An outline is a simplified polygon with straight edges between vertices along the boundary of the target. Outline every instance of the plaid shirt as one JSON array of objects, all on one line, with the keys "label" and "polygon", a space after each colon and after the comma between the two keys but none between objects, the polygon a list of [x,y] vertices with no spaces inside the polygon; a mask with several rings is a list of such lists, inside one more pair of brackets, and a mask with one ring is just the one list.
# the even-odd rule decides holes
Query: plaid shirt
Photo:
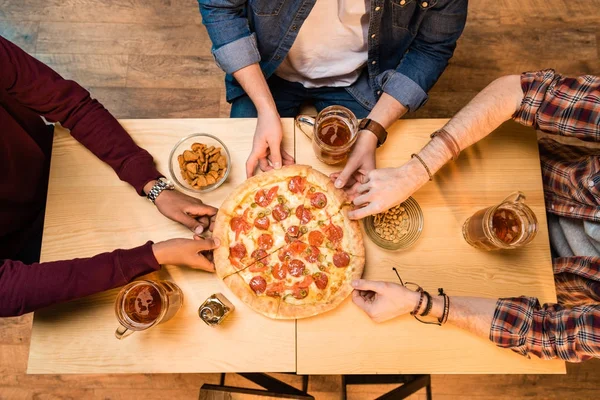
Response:
[{"label": "plaid shirt", "polygon": [[[553,263],[558,303],[540,305],[537,299],[526,297],[498,299],[490,332],[490,339],[499,346],[511,349],[523,355],[533,354],[545,359],[556,358],[576,362],[600,356],[600,257],[565,257],[553,259]],[[524,125],[531,126],[548,134],[572,137],[585,141],[600,143],[600,77],[584,76],[574,78],[564,77],[550,70],[522,74],[521,81],[524,97],[520,107],[513,116],[514,120]],[[600,222],[600,149],[565,145],[547,137],[539,140],[540,154],[547,211],[556,215]]]}]

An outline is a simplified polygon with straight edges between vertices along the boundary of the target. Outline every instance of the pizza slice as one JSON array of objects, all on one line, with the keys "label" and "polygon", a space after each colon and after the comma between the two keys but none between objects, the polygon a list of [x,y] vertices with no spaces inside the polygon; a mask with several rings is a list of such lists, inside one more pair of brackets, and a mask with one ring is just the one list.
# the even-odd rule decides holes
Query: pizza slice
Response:
[{"label": "pizza slice", "polygon": [[278,258],[281,263],[271,272],[275,279],[269,286],[270,293],[278,293],[282,299],[276,318],[300,318],[312,316],[335,307],[345,299],[352,290],[350,283],[351,279],[357,279],[362,275],[364,263],[364,257],[352,255],[342,250],[321,249],[299,241],[294,241],[278,251]]}]

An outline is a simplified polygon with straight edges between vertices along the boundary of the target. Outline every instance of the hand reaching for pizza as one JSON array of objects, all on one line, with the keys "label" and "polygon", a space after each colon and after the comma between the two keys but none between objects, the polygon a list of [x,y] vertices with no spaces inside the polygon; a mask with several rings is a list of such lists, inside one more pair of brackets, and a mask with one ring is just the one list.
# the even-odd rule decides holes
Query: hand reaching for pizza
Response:
[{"label": "hand reaching for pizza", "polygon": [[346,192],[357,208],[347,213],[350,219],[359,219],[385,211],[394,206],[403,202],[423,185],[428,182],[429,177],[420,163],[415,158],[398,168],[392,168],[376,169],[369,172],[363,182],[365,183],[356,182],[352,187],[346,189]]},{"label": "hand reaching for pizza", "polygon": [[282,127],[280,117],[276,112],[269,111],[258,115],[257,124],[253,142],[253,147],[246,164],[246,171],[248,179],[253,176],[257,166],[263,171],[268,171],[274,169],[279,169],[283,165],[290,165],[294,163],[293,157],[283,150],[282,143]]},{"label": "hand reaching for pizza", "polygon": [[[205,204],[199,199],[189,196],[176,190],[163,190],[155,200],[155,204],[157,208],[163,215],[172,220],[180,223],[188,228],[196,235],[200,235],[207,230],[213,231],[214,223],[216,214],[218,209],[209,205]],[[150,181],[144,186],[144,191],[148,193],[156,181]]]},{"label": "hand reaching for pizza", "polygon": [[152,249],[156,259],[160,265],[165,264],[183,266],[195,269],[199,269],[212,272],[216,269],[212,261],[212,256],[211,251],[219,247],[220,242],[217,238],[205,239],[195,236],[194,240],[190,239],[173,239],[153,244]]},{"label": "hand reaching for pizza", "polygon": [[419,300],[419,293],[410,290],[399,284],[389,282],[371,281],[361,279],[351,282],[354,289],[352,296],[353,302],[367,314],[370,318],[376,322],[383,322],[408,313],[414,310]]},{"label": "hand reaching for pizza", "polygon": [[341,189],[345,187],[350,188],[357,182],[363,182],[365,177],[368,173],[376,168],[376,161],[375,156],[377,145],[377,137],[372,133],[368,131],[359,131],[358,138],[351,152],[344,168],[341,172],[335,173],[329,176],[334,182],[334,186]]}]

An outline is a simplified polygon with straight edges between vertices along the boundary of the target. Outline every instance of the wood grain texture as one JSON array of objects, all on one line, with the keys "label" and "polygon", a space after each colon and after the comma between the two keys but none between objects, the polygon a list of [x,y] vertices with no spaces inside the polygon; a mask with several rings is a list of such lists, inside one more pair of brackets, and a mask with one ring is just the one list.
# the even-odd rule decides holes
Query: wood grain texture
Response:
[{"label": "wood grain texture", "polygon": [[53,22],[89,22],[134,23],[143,24],[148,23],[171,24],[192,24],[201,22],[197,0],[61,0],[0,0],[0,19],[15,21],[19,20]]},{"label": "wood grain texture", "polygon": [[112,55],[127,54],[168,55],[210,56],[210,42],[205,29],[198,24],[174,25],[152,24],[147,25],[119,23],[88,23],[40,22],[37,44],[37,51],[41,53],[70,54],[74,53],[85,54],[108,54]]},{"label": "wood grain texture", "polygon": [[[561,35],[568,43],[550,44],[544,47],[530,46],[531,40],[517,37],[510,47],[497,45],[503,41],[489,42],[490,33],[505,25],[526,37],[529,28],[572,31],[582,28],[597,28],[600,24],[600,1],[536,0],[518,1],[477,0],[469,2],[468,28],[459,42],[457,52],[432,92],[429,102],[412,117],[421,118],[446,118],[452,116],[479,90],[495,77],[531,69],[551,67],[573,74],[600,74],[598,59],[600,40],[581,42],[576,34]],[[35,53],[38,22],[81,23],[81,29],[87,29],[87,23],[138,24],[150,32],[154,25],[184,25],[201,23],[195,0],[0,0],[0,34],[15,41],[31,54]],[[199,388],[203,381],[201,377],[208,377],[207,383],[219,382],[208,375],[192,374],[114,375],[75,376],[69,375],[25,375],[31,316],[0,319],[0,334],[14,345],[11,349],[20,348],[19,353],[5,352],[8,347],[0,347],[0,399],[8,398],[7,383],[20,388],[21,398],[78,398],[77,391],[90,387],[119,387],[123,390],[141,388],[158,381],[178,387]],[[503,375],[437,375],[432,378],[435,398],[461,399],[472,398],[484,399],[595,398],[596,394],[588,387],[597,385],[597,370],[600,365],[595,360],[580,364],[569,364],[567,376],[546,376],[547,380],[531,380],[532,376],[516,376],[509,396],[505,394],[505,381]],[[139,118],[134,112],[144,111],[144,104],[161,104],[161,116],[171,112],[171,104],[163,101],[164,92],[156,91],[124,101],[113,102],[109,109],[114,113]],[[311,378],[311,391],[320,399],[340,398],[339,376],[318,376]],[[174,109],[181,117],[197,117],[194,110],[203,109],[200,100],[189,96],[192,103],[184,108],[179,102]],[[221,106],[218,111],[220,117],[228,117],[230,105],[225,101],[222,81],[219,90],[206,88],[218,94]],[[56,37],[56,42],[47,41],[45,54],[53,54],[55,46],[63,52],[72,53],[64,44],[65,37]],[[165,88],[165,82],[179,82],[168,69],[162,74],[153,74],[156,86]],[[478,52],[460,52],[463,39],[472,44],[478,40],[486,41],[487,46],[480,46]],[[594,55],[592,48],[598,51],[591,59],[578,59],[572,56],[570,49],[581,55],[581,47],[588,47],[586,54]],[[510,55],[516,45],[518,54],[532,53],[524,65],[522,58]],[[165,399],[158,390],[148,395],[147,399]],[[353,395],[353,387],[349,399],[373,398],[377,396]],[[100,50],[101,54],[114,55],[110,50]],[[96,29],[97,36],[111,34]],[[179,39],[184,46],[188,36]],[[468,394],[477,389],[476,397]],[[197,392],[189,399],[197,399]],[[23,354],[15,360],[14,354]],[[207,53],[210,45],[205,43]]]},{"label": "wood grain texture", "polygon": [[216,90],[190,89],[146,88],[100,87],[89,87],[92,96],[98,99],[117,118],[155,118],[181,118],[185,116],[201,117],[205,118],[217,115],[220,103],[220,91]]},{"label": "wood grain texture", "polygon": [[66,79],[74,80],[82,86],[87,87],[99,86],[104,87],[118,87],[125,86],[128,62],[128,55],[64,54],[43,54],[39,53],[35,55],[37,59],[57,71]]},{"label": "wood grain texture", "polygon": [[175,88],[189,88],[210,90],[218,93],[223,86],[224,74],[216,65],[212,57],[186,56],[165,56],[131,55],[129,59],[129,68],[127,72],[127,87],[136,87]]},{"label": "wood grain texture", "polygon": [[[539,298],[542,303],[556,301],[546,221],[538,151],[535,131],[509,122],[481,142],[463,152],[456,163],[448,165],[437,174],[434,180],[413,195],[423,211],[425,223],[421,236],[414,246],[404,252],[383,251],[365,236],[366,258],[364,278],[379,280],[398,281],[391,267],[397,267],[404,280],[418,283],[432,294],[440,286],[450,295],[498,298],[525,294]],[[342,306],[321,316],[297,321],[297,370],[299,374],[380,373],[564,373],[564,362],[529,359],[496,347],[487,340],[478,338],[465,331],[449,326],[421,325],[408,316],[381,324],[374,323],[348,299]],[[539,231],[535,239],[525,248],[514,251],[484,252],[470,247],[463,239],[461,229],[465,220],[479,209],[496,204],[515,190],[522,190],[527,196],[527,203],[538,217]],[[408,120],[398,122],[390,128],[388,141],[377,153],[378,167],[394,167],[404,163],[429,140],[429,134],[442,126],[447,120]],[[326,173],[340,170],[342,166],[327,166],[317,160],[307,139],[302,133],[296,133],[296,162],[312,165]]]},{"label": "wood grain texture", "polygon": [[4,37],[17,45],[27,52],[34,53],[36,48],[38,28],[39,28],[39,23],[35,22],[21,21],[7,23],[3,21],[0,21],[0,36]]},{"label": "wood grain texture", "polygon": [[[295,322],[271,320],[254,312],[239,301],[214,274],[166,265],[161,271],[148,276],[153,279],[167,279],[175,281],[182,289],[185,297],[184,306],[172,320],[142,333],[137,333],[121,341],[114,338],[116,323],[113,306],[117,289],[46,309],[35,313],[29,357],[28,373],[101,373],[114,372],[127,373],[249,371],[295,371]],[[89,256],[109,250],[136,246],[148,240],[159,241],[175,237],[190,237],[190,232],[180,225],[161,216],[153,205],[144,198],[137,196],[128,185],[116,179],[112,170],[76,142],[65,130],[59,129],[55,134],[41,261],[48,261]],[[229,148],[232,159],[231,173],[227,182],[217,190],[202,196],[202,200],[218,207],[231,190],[245,180],[245,161],[250,149],[256,120],[189,120],[125,120],[121,123],[137,142],[154,156],[159,169],[166,172],[170,150],[179,139],[195,132],[211,133],[221,138]],[[214,329],[204,324],[197,315],[198,307],[210,294],[222,291],[237,308],[224,325]],[[293,121],[288,119],[284,124],[284,142],[287,150],[293,153]]]}]

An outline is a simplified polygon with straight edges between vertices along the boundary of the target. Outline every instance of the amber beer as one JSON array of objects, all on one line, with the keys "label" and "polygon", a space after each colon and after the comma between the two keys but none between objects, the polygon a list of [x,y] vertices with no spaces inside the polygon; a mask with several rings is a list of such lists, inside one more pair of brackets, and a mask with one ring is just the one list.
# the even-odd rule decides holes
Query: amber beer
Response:
[{"label": "amber beer", "polygon": [[[318,159],[327,164],[337,164],[345,161],[356,139],[358,131],[358,121],[352,112],[347,108],[340,106],[330,106],[325,108],[319,113],[315,119],[305,115],[301,115],[296,118],[296,126],[312,140],[312,147]],[[304,124],[313,127],[313,132],[309,133],[304,130]]]},{"label": "amber beer", "polygon": [[500,205],[489,207],[478,211],[472,216],[466,220],[463,226],[463,235],[466,241],[474,247],[483,250],[513,249],[531,242],[537,233],[537,220],[532,210],[524,204],[525,196],[522,192],[516,192],[503,201]]},{"label": "amber beer", "polygon": [[117,297],[115,305],[115,313],[121,326],[116,330],[115,335],[118,339],[122,339],[128,336],[135,331],[140,331],[148,329],[153,326],[167,321],[173,317],[181,307],[183,302],[183,295],[180,289],[175,283],[167,281],[149,281],[144,280],[131,283],[123,288]]}]

